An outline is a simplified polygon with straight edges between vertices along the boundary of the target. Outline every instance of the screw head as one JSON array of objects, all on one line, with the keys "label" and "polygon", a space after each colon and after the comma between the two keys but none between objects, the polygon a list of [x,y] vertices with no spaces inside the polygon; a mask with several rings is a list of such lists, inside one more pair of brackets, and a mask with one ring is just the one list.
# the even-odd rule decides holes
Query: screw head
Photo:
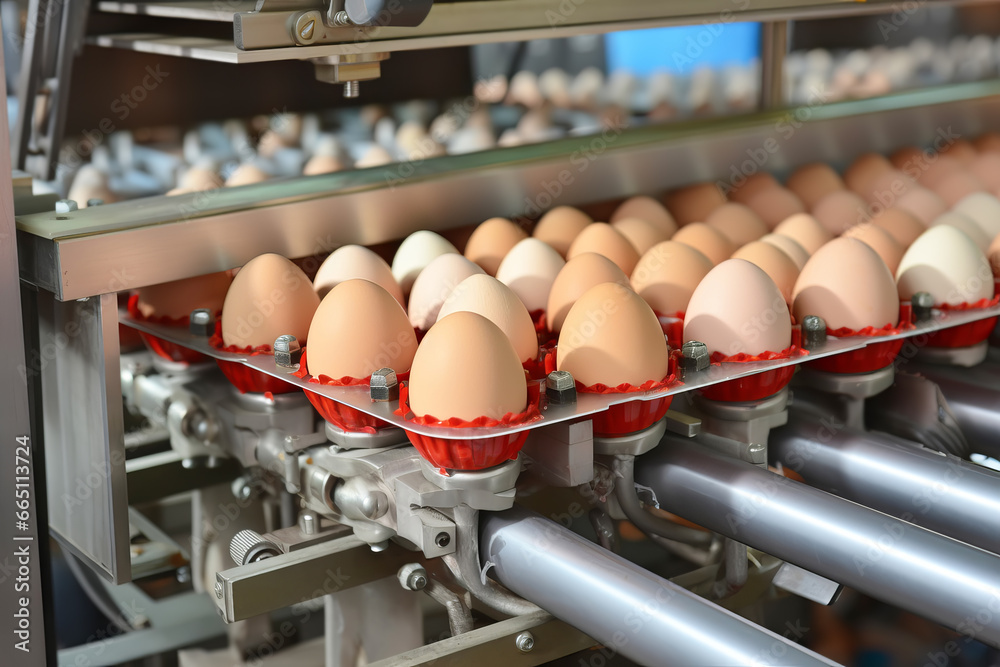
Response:
[{"label": "screw head", "polygon": [[408,579],[408,586],[413,590],[421,590],[425,588],[427,584],[427,579],[423,574],[413,573]]},{"label": "screw head", "polygon": [[191,312],[189,319],[189,331],[195,335],[207,337],[212,336],[215,332],[215,318],[213,313],[208,309],[196,309]]},{"label": "screw head", "polygon": [[389,368],[381,368],[372,373],[370,380],[370,394],[372,402],[387,402],[394,401],[399,399],[399,388],[397,375],[393,369]]},{"label": "screw head", "polygon": [[215,594],[218,599],[222,599],[223,595],[223,587],[221,582],[216,581],[214,588]]},{"label": "screw head", "polygon": [[291,371],[297,370],[301,359],[302,351],[295,336],[291,335],[283,335],[276,338],[273,346],[275,363],[279,367]]},{"label": "screw head", "polygon": [[926,292],[916,292],[911,298],[911,306],[914,319],[918,322],[922,322],[930,320],[933,315],[933,299],[932,295]]},{"label": "screw head", "polygon": [[317,11],[308,11],[298,14],[295,18],[293,31],[293,37],[298,44],[307,45],[314,43],[317,37],[317,29],[321,22],[321,14]]},{"label": "screw head", "polygon": [[435,545],[441,548],[447,547],[450,543],[451,539],[449,535],[445,532],[441,532],[436,535],[434,541]]},{"label": "screw head", "polygon": [[515,639],[515,644],[518,650],[523,653],[527,653],[533,650],[534,646],[534,638],[532,634],[526,631],[526,632],[519,633]]},{"label": "screw head", "polygon": [[825,344],[827,339],[827,326],[825,320],[817,316],[811,315],[803,318],[801,326],[802,340],[802,347],[808,350],[817,348]]},{"label": "screw head", "polygon": [[421,590],[427,586],[428,580],[425,568],[419,563],[409,563],[402,566],[396,575],[402,588],[413,591]]},{"label": "screw head", "polygon": [[688,341],[683,344],[679,361],[679,368],[682,373],[686,373],[699,371],[707,369],[710,364],[710,356],[706,345],[699,341]]},{"label": "screw head", "polygon": [[576,402],[577,397],[576,393],[575,380],[571,374],[567,371],[556,370],[548,374],[546,378],[546,395],[550,402],[557,404],[568,404]]}]

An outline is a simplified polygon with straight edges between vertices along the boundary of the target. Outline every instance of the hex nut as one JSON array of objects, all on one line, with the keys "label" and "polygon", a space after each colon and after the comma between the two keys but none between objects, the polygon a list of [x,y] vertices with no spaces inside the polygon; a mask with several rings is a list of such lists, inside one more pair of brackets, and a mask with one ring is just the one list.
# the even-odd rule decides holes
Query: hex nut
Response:
[{"label": "hex nut", "polygon": [[546,378],[546,395],[549,401],[554,404],[568,404],[575,403],[577,399],[577,394],[575,384],[575,380],[571,374],[567,371],[556,370],[548,374]]},{"label": "hex nut", "polygon": [[189,331],[194,335],[209,337],[215,334],[215,318],[213,313],[208,309],[196,309],[191,312],[189,319]]},{"label": "hex nut", "polygon": [[705,370],[710,366],[710,357],[707,346],[703,343],[698,341],[688,341],[683,344],[678,364],[678,366],[682,374]]},{"label": "hex nut", "polygon": [[301,359],[302,350],[295,336],[291,335],[284,335],[277,337],[273,346],[275,363],[280,368],[288,370],[297,370]]},{"label": "hex nut", "polygon": [[810,315],[803,318],[801,326],[801,343],[803,348],[807,350],[815,349],[825,344],[827,340],[827,325],[823,318],[814,315]]},{"label": "hex nut", "polygon": [[923,322],[932,319],[933,315],[933,297],[928,292],[916,292],[911,298],[911,307],[914,318],[916,322]]},{"label": "hex nut", "polygon": [[400,584],[404,589],[412,591],[418,591],[423,589],[427,586],[428,580],[427,573],[424,567],[418,563],[409,563],[402,566],[398,572],[397,577]]},{"label": "hex nut", "polygon": [[390,368],[381,368],[372,373],[370,380],[370,397],[373,402],[389,402],[399,400],[399,386],[397,376],[394,370]]}]

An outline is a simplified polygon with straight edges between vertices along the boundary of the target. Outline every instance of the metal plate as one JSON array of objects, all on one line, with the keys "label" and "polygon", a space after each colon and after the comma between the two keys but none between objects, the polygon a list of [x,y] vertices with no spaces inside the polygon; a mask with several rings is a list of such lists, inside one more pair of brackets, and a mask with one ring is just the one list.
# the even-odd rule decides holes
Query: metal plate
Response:
[{"label": "metal plate", "polygon": [[257,4],[256,0],[203,0],[171,2],[123,2],[104,0],[94,3],[97,10],[112,13],[140,15],[192,20],[232,22],[235,13],[240,12],[253,11]]},{"label": "metal plate", "polygon": [[[448,428],[419,425],[404,419],[395,413],[399,403],[372,403],[366,387],[339,387],[316,385],[276,367],[271,355],[250,356],[219,351],[209,345],[206,338],[193,335],[184,330],[135,321],[124,311],[118,315],[123,324],[179,344],[214,358],[242,364],[295,385],[304,390],[319,394],[409,431],[445,439],[481,438],[517,432],[584,417],[606,410],[612,405],[639,400],[652,400],[787,366],[795,365],[839,353],[861,349],[874,342],[883,341],[886,337],[870,339],[861,337],[841,338],[830,337],[824,346],[804,356],[780,360],[714,365],[685,379],[683,385],[664,390],[623,394],[578,394],[577,403],[569,405],[549,405],[543,409],[541,420],[516,426],[489,428]],[[905,338],[1000,315],[1000,306],[976,311],[937,312],[934,320],[922,323],[910,330],[898,334],[895,338]]]}]

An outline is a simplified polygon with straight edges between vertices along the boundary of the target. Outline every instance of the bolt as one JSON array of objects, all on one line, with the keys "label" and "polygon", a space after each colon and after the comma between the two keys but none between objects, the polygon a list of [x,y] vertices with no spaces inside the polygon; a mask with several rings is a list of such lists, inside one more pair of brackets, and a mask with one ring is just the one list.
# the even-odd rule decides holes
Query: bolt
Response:
[{"label": "bolt", "polygon": [[299,519],[299,527],[301,532],[306,535],[314,535],[317,530],[317,520],[315,515],[310,512],[304,512]]},{"label": "bolt", "polygon": [[928,292],[916,292],[911,298],[911,306],[913,315],[916,322],[923,322],[932,319],[933,313],[933,297]]},{"label": "bolt", "polygon": [[295,336],[291,335],[283,335],[276,338],[273,346],[275,363],[280,368],[290,371],[297,370],[300,362],[302,352]]},{"label": "bolt", "polygon": [[418,563],[408,563],[401,567],[397,574],[397,577],[402,587],[407,590],[416,591],[424,589],[428,583],[427,574],[425,568]]},{"label": "bolt", "polygon": [[214,588],[215,594],[218,599],[222,599],[223,595],[223,587],[221,582],[216,581]]},{"label": "bolt", "polygon": [[308,45],[314,43],[317,37],[317,27],[321,22],[321,14],[317,11],[307,11],[299,14],[295,17],[293,33],[293,37],[298,44],[303,45]]},{"label": "bolt", "polygon": [[355,80],[353,81],[348,81],[344,82],[343,97],[347,99],[354,99],[360,97],[360,82]]},{"label": "bolt", "polygon": [[63,199],[57,201],[55,204],[55,212],[62,214],[70,213],[78,210],[78,205],[76,201],[69,199]]},{"label": "bolt", "polygon": [[399,388],[398,381],[395,371],[389,368],[381,368],[372,373],[370,380],[370,394],[372,402],[384,402],[395,401],[399,399]]},{"label": "bolt", "polygon": [[551,403],[558,404],[568,404],[576,402],[577,397],[576,393],[575,380],[571,374],[567,371],[557,371],[550,372],[546,378],[546,395]]},{"label": "bolt", "polygon": [[803,318],[801,326],[802,340],[802,347],[807,350],[815,349],[824,345],[827,340],[827,326],[825,320],[817,316],[811,315]]},{"label": "bolt", "polygon": [[388,498],[385,493],[378,491],[374,491],[370,493],[361,501],[360,508],[363,514],[368,518],[373,520],[379,518],[385,514],[388,509]]},{"label": "bolt", "polygon": [[518,634],[515,640],[515,644],[518,650],[523,653],[528,653],[532,651],[534,647],[534,636],[528,631]]},{"label": "bolt", "polygon": [[215,318],[213,313],[208,309],[196,309],[191,312],[189,319],[189,330],[192,334],[205,337],[211,337],[215,332]]},{"label": "bolt", "polygon": [[450,543],[451,539],[449,535],[445,532],[441,532],[436,535],[434,542],[438,548],[442,548],[447,547]]},{"label": "bolt", "polygon": [[690,373],[707,369],[710,364],[710,357],[707,346],[703,343],[698,341],[688,341],[683,344],[679,361],[679,368],[682,374]]},{"label": "bolt", "polygon": [[335,26],[340,27],[348,27],[354,25],[346,11],[337,11],[333,18],[333,22]]}]

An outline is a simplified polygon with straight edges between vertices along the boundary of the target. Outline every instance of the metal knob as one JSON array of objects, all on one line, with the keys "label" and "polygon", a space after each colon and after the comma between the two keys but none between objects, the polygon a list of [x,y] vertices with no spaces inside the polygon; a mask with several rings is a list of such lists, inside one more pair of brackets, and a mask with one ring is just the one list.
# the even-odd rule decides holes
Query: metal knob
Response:
[{"label": "metal knob", "polygon": [[806,316],[803,320],[801,325],[802,341],[802,347],[807,350],[815,349],[825,344],[827,339],[827,325],[823,318],[816,316]]},{"label": "metal knob", "polygon": [[281,549],[273,543],[265,539],[258,533],[252,530],[245,529],[238,532],[232,539],[230,545],[230,554],[234,562],[238,565],[245,565],[282,554]]}]

